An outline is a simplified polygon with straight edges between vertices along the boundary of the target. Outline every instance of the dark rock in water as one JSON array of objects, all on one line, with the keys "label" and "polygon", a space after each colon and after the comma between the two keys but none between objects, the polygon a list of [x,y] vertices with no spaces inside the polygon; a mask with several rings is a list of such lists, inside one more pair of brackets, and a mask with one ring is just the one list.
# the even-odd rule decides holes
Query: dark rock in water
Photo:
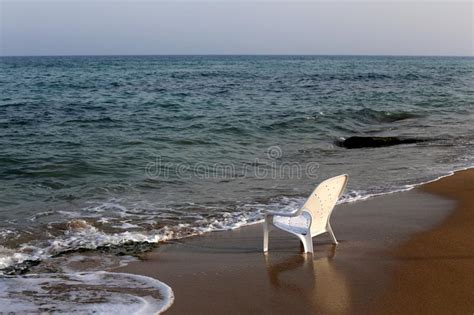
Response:
[{"label": "dark rock in water", "polygon": [[21,275],[27,273],[31,267],[41,264],[39,260],[27,260],[14,266],[10,266],[6,268],[0,270],[4,275]]},{"label": "dark rock in water", "polygon": [[81,253],[86,252],[97,251],[102,253],[113,254],[117,256],[123,256],[128,255],[137,257],[144,253],[149,252],[160,245],[157,243],[128,241],[124,243],[116,245],[110,245],[100,246],[96,248],[92,249],[86,248],[81,248],[64,251],[57,254],[51,257],[58,257],[69,254],[74,253]]},{"label": "dark rock in water", "polygon": [[336,145],[346,148],[350,149],[361,148],[370,148],[391,146],[403,144],[410,144],[422,142],[427,141],[422,139],[401,139],[397,137],[366,137],[354,136],[349,138],[336,141]]}]

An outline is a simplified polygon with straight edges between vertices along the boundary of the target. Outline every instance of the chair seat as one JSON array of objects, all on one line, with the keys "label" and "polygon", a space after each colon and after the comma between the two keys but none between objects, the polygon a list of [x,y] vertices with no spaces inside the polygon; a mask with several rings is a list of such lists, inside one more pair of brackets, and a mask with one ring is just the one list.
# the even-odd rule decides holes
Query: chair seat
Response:
[{"label": "chair seat", "polygon": [[310,214],[306,212],[302,212],[300,215],[292,217],[280,216],[273,216],[273,224],[277,227],[283,230],[287,231],[291,233],[306,235],[307,232],[310,225],[311,219]]}]

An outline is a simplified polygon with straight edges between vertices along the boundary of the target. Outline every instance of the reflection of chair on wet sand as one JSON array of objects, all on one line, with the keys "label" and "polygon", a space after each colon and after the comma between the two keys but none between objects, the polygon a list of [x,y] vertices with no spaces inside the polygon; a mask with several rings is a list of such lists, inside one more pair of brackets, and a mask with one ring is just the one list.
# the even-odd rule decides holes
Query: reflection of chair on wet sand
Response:
[{"label": "reflection of chair on wet sand", "polygon": [[305,276],[305,279],[312,281],[311,286],[314,287],[314,264],[319,265],[323,264],[325,269],[330,261],[335,257],[336,253],[336,245],[332,245],[327,256],[319,258],[315,261],[311,258],[299,255],[286,257],[286,259],[282,260],[277,258],[276,261],[271,262],[269,255],[264,255],[265,263],[269,277],[270,282],[273,287],[281,287],[286,285],[279,278],[280,274],[297,269],[301,269],[308,273],[309,271],[309,275]]},{"label": "reflection of chair on wet sand", "polygon": [[264,252],[268,252],[268,237],[269,231],[272,226],[290,233],[297,236],[303,244],[305,253],[313,253],[313,248],[312,237],[328,232],[333,240],[334,244],[338,244],[330,224],[330,217],[338,199],[342,194],[346,186],[348,179],[348,175],[340,175],[324,181],[319,185],[315,189],[302,207],[293,213],[269,212],[265,215],[264,230]]},{"label": "reflection of chair on wet sand", "polygon": [[265,262],[270,284],[272,291],[272,298],[278,303],[287,298],[295,299],[294,303],[294,307],[298,308],[299,312],[295,309],[295,313],[328,314],[348,314],[352,302],[350,286],[344,274],[343,270],[338,270],[333,259],[336,253],[336,246],[332,245],[329,255],[325,256],[316,259],[312,256],[305,256],[299,255],[287,256],[283,259],[269,255],[265,255]]}]

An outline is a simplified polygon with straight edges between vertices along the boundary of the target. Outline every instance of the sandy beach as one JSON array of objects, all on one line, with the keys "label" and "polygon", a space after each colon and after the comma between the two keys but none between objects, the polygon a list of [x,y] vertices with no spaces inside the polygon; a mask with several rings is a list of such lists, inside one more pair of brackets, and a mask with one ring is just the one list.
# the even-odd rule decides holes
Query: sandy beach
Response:
[{"label": "sandy beach", "polygon": [[391,313],[470,314],[474,311],[474,237],[472,230],[474,215],[472,195],[474,191],[474,169],[462,171],[407,192],[397,193],[339,206],[335,209],[332,219],[334,231],[340,242],[337,246],[331,244],[328,235],[313,238],[315,251],[314,256],[302,254],[297,239],[282,232],[272,232],[270,239],[270,252],[265,255],[262,251],[262,228],[260,224],[229,231],[217,232],[164,244],[139,261],[113,271],[140,274],[156,278],[168,284],[174,290],[175,302],[165,314],[204,314],[215,313],[238,314],[352,314],[356,313],[383,314]]}]

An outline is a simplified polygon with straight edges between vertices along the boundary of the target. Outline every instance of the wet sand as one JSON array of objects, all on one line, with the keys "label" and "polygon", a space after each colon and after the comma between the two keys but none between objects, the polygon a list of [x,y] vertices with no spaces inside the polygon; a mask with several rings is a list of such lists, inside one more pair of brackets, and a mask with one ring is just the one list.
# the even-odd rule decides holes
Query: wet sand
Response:
[{"label": "wet sand", "polygon": [[262,251],[262,228],[260,224],[231,231],[218,232],[165,244],[147,255],[143,260],[115,270],[154,277],[172,286],[176,300],[166,314],[212,314],[216,313],[235,314],[332,314],[429,313],[472,314],[474,310],[474,231],[473,226],[474,170],[467,170],[423,186],[412,191],[388,195],[337,207],[333,212],[332,225],[340,244],[334,247],[326,234],[314,238],[315,255],[301,254],[298,239],[284,232],[272,231],[270,238],[270,252],[265,255]]}]

